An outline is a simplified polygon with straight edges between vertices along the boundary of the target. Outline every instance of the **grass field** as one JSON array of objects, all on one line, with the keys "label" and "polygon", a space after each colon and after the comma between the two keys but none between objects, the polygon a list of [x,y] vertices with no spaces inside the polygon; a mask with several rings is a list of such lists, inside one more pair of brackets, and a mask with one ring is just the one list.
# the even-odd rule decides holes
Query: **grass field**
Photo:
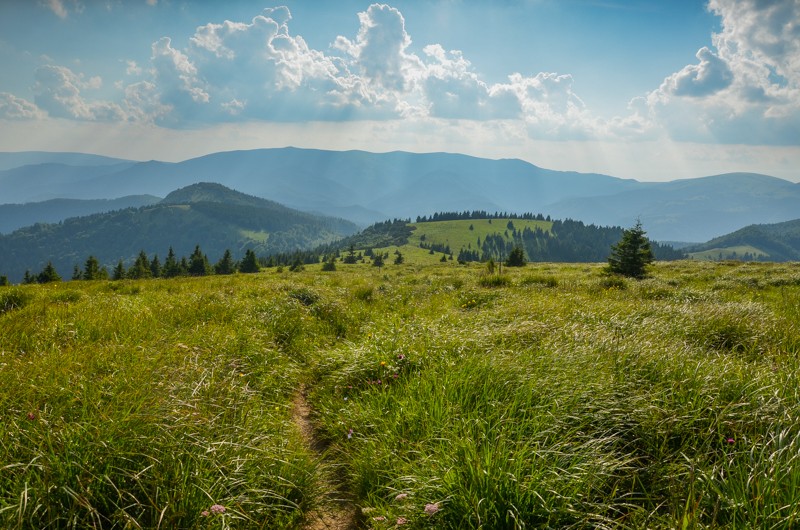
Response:
[{"label": "grass field", "polygon": [[[165,280],[78,282],[0,288],[0,528],[310,528],[311,513],[327,510],[331,476],[353,497],[359,528],[793,528],[800,517],[800,264],[660,262],[643,282],[606,277],[600,264],[534,264],[508,271],[505,281],[488,281],[483,266],[416,262],[394,265],[338,264],[335,273],[311,265],[299,273],[270,269],[258,274]],[[293,411],[300,389],[306,389],[314,443],[301,433]]]},{"label": "grass field", "polygon": [[511,231],[507,229],[507,225],[510,220],[518,231],[523,231],[526,227],[532,230],[540,229],[547,233],[552,227],[552,222],[544,221],[517,219],[477,219],[471,220],[440,221],[417,223],[411,223],[415,228],[409,239],[409,245],[418,247],[421,242],[432,244],[448,245],[453,253],[458,254],[460,249],[481,249],[477,239],[484,241],[488,235],[503,234],[508,231],[510,237]]}]

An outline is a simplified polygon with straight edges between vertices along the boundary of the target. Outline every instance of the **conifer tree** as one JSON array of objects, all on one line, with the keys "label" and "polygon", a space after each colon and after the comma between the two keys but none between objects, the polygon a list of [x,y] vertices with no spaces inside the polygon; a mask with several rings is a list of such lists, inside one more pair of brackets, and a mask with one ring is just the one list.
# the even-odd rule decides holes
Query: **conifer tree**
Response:
[{"label": "conifer tree", "polygon": [[378,254],[374,254],[372,264],[374,266],[380,268],[384,266],[384,262],[383,255],[380,253],[376,253]]},{"label": "conifer tree", "polygon": [[241,263],[239,268],[240,272],[245,273],[256,273],[260,271],[260,266],[257,258],[254,251],[251,249],[247,249],[244,258]]},{"label": "conifer tree", "polygon": [[643,278],[646,273],[646,267],[654,261],[650,243],[640,222],[638,219],[634,227],[623,231],[622,239],[611,248],[612,252],[608,259],[609,264],[607,270],[612,273],[639,279]]},{"label": "conifer tree", "polygon": [[96,257],[90,255],[87,259],[84,265],[84,271],[82,277],[85,280],[97,280],[102,278],[102,274],[99,263]]},{"label": "conifer tree", "polygon": [[10,285],[10,283],[7,276],[5,275],[0,275],[0,286],[6,286]]},{"label": "conifer tree", "polygon": [[149,260],[144,250],[141,250],[134,264],[128,271],[127,276],[132,279],[142,279],[151,277],[151,273]]},{"label": "conifer tree", "polygon": [[515,246],[510,252],[506,262],[506,266],[513,267],[520,267],[524,266],[526,262],[523,248],[520,246]]},{"label": "conifer tree", "polygon": [[156,278],[161,277],[163,273],[159,258],[157,254],[155,254],[150,264],[151,277]]},{"label": "conifer tree", "polygon": [[51,262],[48,262],[44,269],[42,271],[37,277],[37,280],[39,284],[54,282],[58,282],[62,279]]},{"label": "conifer tree", "polygon": [[199,245],[196,245],[195,249],[190,257],[188,269],[189,274],[193,276],[203,276],[210,273],[210,265],[206,256],[202,252]]},{"label": "conifer tree", "polygon": [[333,253],[330,257],[323,262],[321,271],[330,272],[336,271],[336,264],[335,266],[336,257]]},{"label": "conifer tree", "polygon": [[73,268],[73,272],[72,275],[71,280],[75,281],[83,279],[82,278],[82,274],[77,264],[75,264]]},{"label": "conifer tree", "polygon": [[226,249],[224,254],[220,261],[216,263],[214,267],[216,274],[226,274],[224,275],[232,274],[236,271],[235,264],[232,258],[230,250]]},{"label": "conifer tree", "polygon": [[163,276],[169,278],[178,276],[180,273],[180,267],[172,247],[170,245],[167,257],[164,264],[162,271]]},{"label": "conifer tree", "polygon": [[113,272],[113,277],[112,275],[113,280],[123,280],[126,276],[126,271],[122,260],[119,261],[115,268]]},{"label": "conifer tree", "polygon": [[35,283],[36,279],[35,278],[30,272],[30,270],[26,269],[23,280],[24,285],[25,284],[30,284]]}]

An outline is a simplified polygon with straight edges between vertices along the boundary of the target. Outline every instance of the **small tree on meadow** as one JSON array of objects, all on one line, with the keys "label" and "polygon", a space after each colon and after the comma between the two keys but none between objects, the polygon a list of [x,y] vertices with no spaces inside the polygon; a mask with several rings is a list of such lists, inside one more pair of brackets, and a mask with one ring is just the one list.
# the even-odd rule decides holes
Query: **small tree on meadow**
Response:
[{"label": "small tree on meadow", "polygon": [[10,283],[7,276],[5,275],[0,275],[0,286],[6,286],[10,285]]},{"label": "small tree on meadow", "polygon": [[322,271],[329,272],[336,271],[336,264],[335,266],[336,259],[336,255],[332,255],[322,263]]},{"label": "small tree on meadow", "polygon": [[226,249],[224,254],[220,261],[216,263],[214,267],[216,274],[225,275],[233,274],[236,270],[235,264],[232,257],[230,250]]},{"label": "small tree on meadow", "polygon": [[506,266],[511,267],[523,267],[526,263],[523,247],[519,246],[515,246],[511,251],[506,261]]},{"label": "small tree on meadow", "polygon": [[239,267],[239,271],[243,273],[256,273],[260,271],[260,266],[257,258],[255,252],[251,249],[247,249],[244,258],[241,263]]},{"label": "small tree on meadow", "polygon": [[112,275],[113,280],[123,280],[126,276],[126,271],[122,260],[119,261],[115,268],[113,272],[113,277]]},{"label": "small tree on meadow", "polygon": [[404,257],[400,251],[399,250],[399,249],[395,251],[395,256],[394,263],[395,265],[399,265],[403,263],[404,261]]},{"label": "small tree on meadow", "polygon": [[384,266],[384,259],[382,253],[378,253],[373,255],[372,265],[376,267],[380,268]]},{"label": "small tree on meadow", "polygon": [[621,240],[611,247],[611,254],[608,258],[608,272],[638,279],[645,277],[646,267],[654,261],[651,245],[639,220],[632,228],[624,230]]},{"label": "small tree on meadow", "polygon": [[199,245],[196,245],[195,249],[190,257],[188,269],[188,273],[193,276],[204,276],[210,273],[211,268],[207,258],[200,249]]},{"label": "small tree on meadow", "polygon": [[181,272],[180,267],[173,249],[170,245],[166,260],[162,269],[162,276],[169,278],[178,276]]},{"label": "small tree on meadow", "polygon": [[163,272],[162,265],[161,267],[160,261],[157,254],[155,254],[150,264],[151,276],[154,278],[158,278],[162,276]]},{"label": "small tree on meadow", "polygon": [[129,279],[141,279],[150,278],[152,275],[150,267],[150,262],[144,250],[141,250],[137,258],[132,267],[128,270],[127,275]]},{"label": "small tree on meadow", "polygon": [[51,262],[48,262],[44,269],[42,271],[37,277],[37,282],[41,284],[45,283],[56,282],[60,282],[62,279]]},{"label": "small tree on meadow", "polygon": [[98,280],[102,278],[101,268],[99,262],[95,256],[90,255],[87,259],[84,265],[84,270],[82,275],[82,279],[87,280]]}]

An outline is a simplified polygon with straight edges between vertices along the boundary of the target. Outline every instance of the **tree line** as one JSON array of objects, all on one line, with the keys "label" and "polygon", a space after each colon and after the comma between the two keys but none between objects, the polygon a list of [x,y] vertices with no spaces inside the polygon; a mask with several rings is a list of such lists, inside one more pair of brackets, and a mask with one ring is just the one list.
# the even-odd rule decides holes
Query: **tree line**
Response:
[{"label": "tree line", "polygon": [[[226,249],[223,256],[213,265],[197,244],[194,251],[188,258],[184,256],[179,258],[170,247],[163,264],[156,253],[151,259],[143,249],[130,267],[126,267],[123,260],[119,260],[115,267],[110,271],[92,254],[85,261],[82,268],[76,264],[73,268],[71,280],[109,280],[160,278],[170,278],[182,276],[204,276],[214,274],[225,275],[237,272],[248,273],[260,272],[261,263],[253,250],[247,248],[244,258],[239,261],[234,260],[230,250]],[[51,261],[49,261],[39,273],[35,274],[26,269],[22,284],[47,283],[63,280]],[[9,283],[4,275],[5,284]]]}]

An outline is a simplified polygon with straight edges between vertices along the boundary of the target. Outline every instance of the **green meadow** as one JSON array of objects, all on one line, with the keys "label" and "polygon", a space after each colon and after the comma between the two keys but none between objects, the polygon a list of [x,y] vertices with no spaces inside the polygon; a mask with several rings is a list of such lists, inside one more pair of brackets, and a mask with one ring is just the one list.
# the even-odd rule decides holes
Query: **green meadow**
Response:
[{"label": "green meadow", "polygon": [[[604,528],[613,529],[792,528],[800,525],[800,264],[658,262],[647,279],[638,281],[606,276],[602,264],[534,264],[506,269],[501,281],[489,276],[484,265],[414,261],[393,265],[391,255],[383,268],[337,263],[335,272],[312,265],[299,272],[272,268],[257,274],[150,280],[79,281],[0,288],[0,528],[115,528],[320,528],[319,519],[342,510],[354,513],[338,527],[442,529]],[[307,406],[310,434],[297,414],[300,400]],[[426,239],[435,241],[434,222]]]}]

